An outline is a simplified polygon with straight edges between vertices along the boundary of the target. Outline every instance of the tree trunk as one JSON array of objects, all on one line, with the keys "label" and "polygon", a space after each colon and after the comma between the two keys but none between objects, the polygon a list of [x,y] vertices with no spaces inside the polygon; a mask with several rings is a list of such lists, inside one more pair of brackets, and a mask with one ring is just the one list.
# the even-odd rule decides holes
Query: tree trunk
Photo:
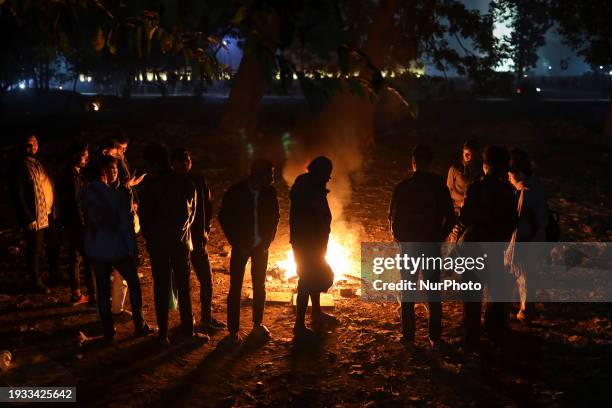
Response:
[{"label": "tree trunk", "polygon": [[64,109],[67,113],[69,111],[73,100],[76,93],[77,83],[79,75],[78,73],[75,73],[73,81],[72,90],[72,92],[68,94],[65,100],[65,105]]},{"label": "tree trunk", "polygon": [[243,56],[232,87],[229,96],[227,104],[217,128],[219,134],[226,135],[231,137],[239,135],[247,140],[251,140],[256,133],[257,120],[260,109],[261,99],[266,88],[266,79],[263,65],[256,55],[246,52]]},{"label": "tree trunk", "polygon": [[45,90],[48,91],[49,89],[50,81],[51,77],[50,72],[50,66],[49,62],[46,62],[45,65]]},{"label": "tree trunk", "polygon": [[607,138],[608,140],[612,138],[612,96],[611,94],[610,99],[608,105],[608,111],[606,117],[606,121],[604,127],[604,134]]},{"label": "tree trunk", "polygon": [[262,97],[268,84],[266,74],[264,58],[274,58],[280,39],[280,22],[281,18],[276,12],[266,12],[251,16],[251,23],[246,29],[258,32],[260,38],[252,40],[247,38],[247,41],[254,41],[258,54],[253,51],[244,53],[233,83],[225,110],[217,127],[217,134],[232,137],[239,136],[248,141],[252,140],[256,132],[258,115],[260,110]]}]

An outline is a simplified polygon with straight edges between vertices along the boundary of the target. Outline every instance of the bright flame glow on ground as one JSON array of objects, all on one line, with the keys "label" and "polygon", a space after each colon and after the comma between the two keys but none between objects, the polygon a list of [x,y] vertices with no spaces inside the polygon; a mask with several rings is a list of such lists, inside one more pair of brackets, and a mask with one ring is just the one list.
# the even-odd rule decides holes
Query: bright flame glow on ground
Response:
[{"label": "bright flame glow on ground", "polygon": [[[334,273],[334,280],[335,282],[341,279],[346,275],[350,275],[351,269],[354,265],[350,249],[353,242],[353,236],[348,234],[342,243],[332,233],[329,240],[327,253],[325,258],[331,267]],[[278,262],[275,266],[279,267],[285,271],[285,279],[288,279],[296,275],[296,265],[293,253],[291,249],[287,253],[286,258]]]}]

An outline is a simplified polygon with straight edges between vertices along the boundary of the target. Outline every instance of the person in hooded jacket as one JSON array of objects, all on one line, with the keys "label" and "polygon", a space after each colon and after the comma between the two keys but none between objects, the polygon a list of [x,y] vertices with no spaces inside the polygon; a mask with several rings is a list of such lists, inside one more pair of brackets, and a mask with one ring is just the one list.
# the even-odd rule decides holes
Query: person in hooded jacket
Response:
[{"label": "person in hooded jacket", "polygon": [[322,155],[312,160],[307,167],[308,172],[298,176],[293,185],[290,192],[291,205],[290,210],[290,240],[297,267],[298,283],[296,305],[296,320],[294,328],[296,339],[305,339],[313,335],[312,331],[305,326],[305,319],[309,298],[312,304],[312,319],[314,325],[334,325],[340,322],[335,316],[323,312],[320,305],[320,294],[327,291],[334,282],[334,273],[325,258],[331,229],[332,216],[327,198],[328,191],[326,186],[331,178],[333,167],[332,160]]}]

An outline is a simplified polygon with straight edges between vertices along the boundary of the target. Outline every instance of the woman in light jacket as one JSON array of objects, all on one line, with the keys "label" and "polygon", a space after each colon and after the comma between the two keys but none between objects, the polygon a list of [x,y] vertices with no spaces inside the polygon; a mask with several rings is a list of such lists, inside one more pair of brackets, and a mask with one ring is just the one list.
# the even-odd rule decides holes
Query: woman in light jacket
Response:
[{"label": "woman in light jacket", "polygon": [[[533,169],[527,154],[523,150],[514,149],[511,153],[509,176],[510,181],[516,190],[517,208],[519,216],[518,226],[513,235],[507,254],[507,263],[516,276],[520,300],[520,309],[516,316],[518,321],[527,321],[532,317],[536,286],[534,282],[537,278],[539,263],[542,257],[537,243],[546,241],[546,229],[548,222],[548,208],[544,188],[537,176],[533,174]],[[531,275],[529,283],[526,275]]]}]

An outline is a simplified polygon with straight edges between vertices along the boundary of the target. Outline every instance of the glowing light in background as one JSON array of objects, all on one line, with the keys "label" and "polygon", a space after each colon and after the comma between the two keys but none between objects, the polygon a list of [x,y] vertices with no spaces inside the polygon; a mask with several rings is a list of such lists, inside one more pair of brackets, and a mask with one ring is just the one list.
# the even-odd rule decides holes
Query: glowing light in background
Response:
[{"label": "glowing light in background", "polygon": [[[500,21],[495,21],[493,29],[493,36],[501,42],[506,43],[508,38],[510,37],[513,31],[512,27],[508,27],[511,23],[510,19]],[[495,69],[496,71],[501,72],[507,72],[513,70],[513,64],[511,59],[503,59]]]}]

